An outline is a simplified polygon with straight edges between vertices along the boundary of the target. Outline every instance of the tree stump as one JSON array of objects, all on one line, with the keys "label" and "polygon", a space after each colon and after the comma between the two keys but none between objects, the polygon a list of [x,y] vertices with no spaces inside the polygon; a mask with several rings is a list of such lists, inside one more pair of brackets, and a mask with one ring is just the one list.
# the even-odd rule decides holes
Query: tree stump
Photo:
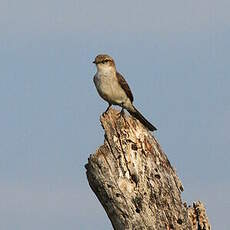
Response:
[{"label": "tree stump", "polygon": [[101,122],[105,132],[105,137],[104,144],[96,152],[90,156],[86,165],[86,172],[89,184],[104,208],[115,230],[140,230],[144,229],[153,230],[173,230],[177,229],[184,230],[207,230],[211,229],[206,214],[204,206],[200,201],[194,203],[192,207],[188,207],[182,203],[181,194],[183,187],[181,182],[177,175],[175,170],[171,165],[167,157],[154,137],[139,121],[132,117],[127,115],[121,116],[119,111],[111,108],[107,113],[101,116]]}]

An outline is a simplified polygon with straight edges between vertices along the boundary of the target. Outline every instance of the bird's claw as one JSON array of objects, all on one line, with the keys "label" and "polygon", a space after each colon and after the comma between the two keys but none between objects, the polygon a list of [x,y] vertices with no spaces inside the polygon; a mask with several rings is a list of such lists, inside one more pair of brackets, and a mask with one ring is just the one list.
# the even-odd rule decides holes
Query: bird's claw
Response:
[{"label": "bird's claw", "polygon": [[112,105],[109,105],[106,110],[107,111],[103,112],[102,116],[105,116],[109,110],[111,106]]},{"label": "bird's claw", "polygon": [[124,118],[126,117],[124,116],[125,114],[123,107],[122,110],[118,113],[118,117],[121,118],[121,117]]}]

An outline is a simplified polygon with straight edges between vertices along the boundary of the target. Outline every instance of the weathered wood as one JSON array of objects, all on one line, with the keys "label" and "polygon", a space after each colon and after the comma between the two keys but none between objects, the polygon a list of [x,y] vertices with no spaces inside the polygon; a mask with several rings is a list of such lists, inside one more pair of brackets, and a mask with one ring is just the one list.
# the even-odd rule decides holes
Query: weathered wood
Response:
[{"label": "weathered wood", "polygon": [[187,230],[206,230],[210,229],[203,205],[199,202],[188,208],[182,203],[181,194],[183,190],[183,186],[174,169],[171,165],[167,157],[156,140],[148,130],[138,121],[130,116],[121,116],[117,110],[111,109],[101,117],[101,122],[105,132],[105,139],[104,144],[97,150],[95,154],[91,155],[86,166],[87,172],[86,171],[89,184],[103,206],[107,214],[110,219],[114,229],[119,230],[137,230],[141,229],[162,230],[180,229]]},{"label": "weathered wood", "polygon": [[192,226],[192,230],[207,230],[211,229],[210,225],[208,221],[208,216],[207,218],[206,211],[204,205],[204,204],[199,201],[193,203],[193,207],[189,207],[188,210],[189,218]]}]

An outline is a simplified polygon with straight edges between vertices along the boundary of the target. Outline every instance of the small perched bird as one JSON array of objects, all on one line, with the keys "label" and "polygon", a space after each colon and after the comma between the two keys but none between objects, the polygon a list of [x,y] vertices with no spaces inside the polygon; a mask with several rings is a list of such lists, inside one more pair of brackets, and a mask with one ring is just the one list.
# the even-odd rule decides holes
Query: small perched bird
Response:
[{"label": "small perched bird", "polygon": [[128,84],[122,75],[116,71],[116,67],[113,58],[105,54],[101,54],[97,56],[93,62],[97,68],[97,72],[94,77],[94,83],[99,94],[104,100],[108,102],[109,105],[105,112],[106,113],[112,105],[118,105],[122,107],[122,113],[124,108],[134,117],[137,119],[145,126],[151,131],[158,130],[151,123],[147,121],[141,113],[134,107],[133,102],[133,95]]}]

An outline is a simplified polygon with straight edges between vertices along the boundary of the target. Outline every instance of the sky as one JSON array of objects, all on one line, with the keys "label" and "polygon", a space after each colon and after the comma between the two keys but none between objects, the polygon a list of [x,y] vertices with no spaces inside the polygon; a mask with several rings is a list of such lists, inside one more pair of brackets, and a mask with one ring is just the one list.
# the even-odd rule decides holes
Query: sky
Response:
[{"label": "sky", "polygon": [[209,219],[213,229],[227,230],[230,210],[230,182],[229,178],[230,164],[229,144],[230,114],[230,72],[229,68],[230,52],[230,0],[183,1],[179,0],[152,1],[128,0],[107,1],[45,0],[36,1],[32,0],[0,0],[0,180],[0,229],[9,230],[67,229],[74,230],[109,229],[113,229],[105,212],[89,186],[86,178],[84,166],[88,158],[103,142],[103,131],[99,121],[100,114],[105,111],[107,105],[98,95],[92,80],[96,70],[92,62],[98,53],[107,53],[114,57],[118,71],[124,75],[133,92],[135,105],[158,129],[155,135],[181,179],[185,190],[182,194],[183,200],[190,204],[198,199],[205,203]]}]

